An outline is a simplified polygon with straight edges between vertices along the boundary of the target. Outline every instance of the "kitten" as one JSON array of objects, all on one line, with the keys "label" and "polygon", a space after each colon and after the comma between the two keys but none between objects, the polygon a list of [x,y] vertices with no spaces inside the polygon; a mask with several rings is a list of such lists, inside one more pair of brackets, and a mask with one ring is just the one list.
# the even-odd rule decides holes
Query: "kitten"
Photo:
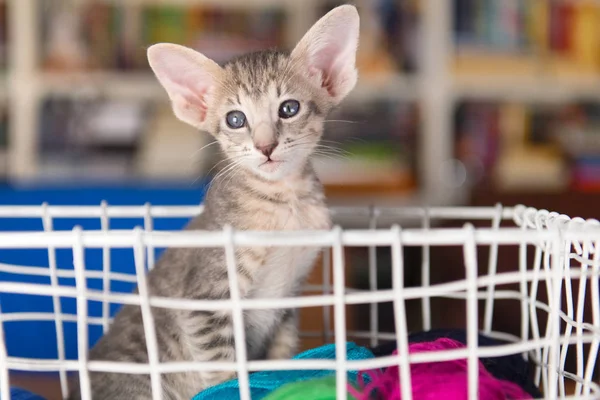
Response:
[{"label": "kitten", "polygon": [[[314,173],[309,159],[322,134],[324,117],[355,87],[357,79],[355,63],[359,32],[359,16],[354,6],[344,5],[329,12],[310,29],[291,53],[265,51],[243,55],[221,66],[194,50],[172,44],[156,44],[149,48],[148,56],[151,67],[170,98],[175,115],[181,120],[213,135],[231,164],[212,184],[205,200],[205,211],[185,228],[193,230],[221,230],[226,223],[238,230],[327,230],[331,224],[321,185]],[[153,308],[160,361],[235,361],[234,338],[230,312],[184,311]],[[150,294],[157,296],[198,299],[223,299],[229,297],[227,270],[223,248],[173,248],[167,250],[147,277]],[[236,256],[241,298],[278,298],[292,296],[298,293],[318,255],[318,248],[236,248]],[[251,310],[243,312],[248,359],[286,359],[296,353],[298,338],[295,312],[291,310]],[[111,327],[90,352],[90,359],[148,363],[148,358],[141,313],[139,306],[125,305],[117,315]],[[151,399],[151,385],[149,376],[91,372],[92,399]],[[192,372],[161,375],[163,399],[189,399],[203,389],[235,377],[233,372]],[[71,399],[81,398],[77,388],[71,395]]]}]

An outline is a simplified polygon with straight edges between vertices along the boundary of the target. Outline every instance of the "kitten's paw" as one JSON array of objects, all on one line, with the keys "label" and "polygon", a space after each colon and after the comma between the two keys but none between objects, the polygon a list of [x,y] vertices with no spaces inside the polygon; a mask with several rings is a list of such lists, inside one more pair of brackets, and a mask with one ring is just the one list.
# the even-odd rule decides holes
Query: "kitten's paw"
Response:
[{"label": "kitten's paw", "polygon": [[273,360],[290,359],[297,351],[299,341],[297,328],[295,324],[295,315],[290,313],[290,318],[285,320],[280,327],[267,353],[267,359]]},{"label": "kitten's paw", "polygon": [[225,382],[236,378],[237,374],[233,371],[217,371],[213,372],[205,372],[203,375],[204,387],[206,388],[218,385]]}]

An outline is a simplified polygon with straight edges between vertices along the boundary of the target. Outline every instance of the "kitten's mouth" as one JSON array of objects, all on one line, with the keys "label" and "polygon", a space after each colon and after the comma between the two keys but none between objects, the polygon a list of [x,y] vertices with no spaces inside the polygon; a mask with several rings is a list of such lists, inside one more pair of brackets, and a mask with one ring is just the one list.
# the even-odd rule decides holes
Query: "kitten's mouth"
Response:
[{"label": "kitten's mouth", "polygon": [[284,161],[276,160],[269,159],[259,165],[259,169],[260,168],[268,172],[272,172]]}]

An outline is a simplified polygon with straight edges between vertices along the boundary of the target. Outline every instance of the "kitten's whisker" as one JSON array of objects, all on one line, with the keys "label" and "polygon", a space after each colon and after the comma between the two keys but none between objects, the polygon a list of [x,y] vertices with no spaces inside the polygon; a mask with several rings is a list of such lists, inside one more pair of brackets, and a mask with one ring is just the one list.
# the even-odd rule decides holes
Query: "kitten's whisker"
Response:
[{"label": "kitten's whisker", "polygon": [[345,153],[350,153],[349,151],[341,147],[324,144],[317,144],[316,147],[323,149],[328,149],[336,151],[347,152]]},{"label": "kitten's whisker", "polygon": [[320,155],[327,156],[331,158],[344,159],[350,159],[351,153],[345,154],[338,153],[334,153],[330,151],[327,149],[322,149],[316,148],[309,146],[300,147],[300,150],[305,149],[310,151],[312,155]]},{"label": "kitten's whisker", "polygon": [[232,173],[229,174],[229,177],[230,176],[228,180],[224,185],[225,187],[229,185],[232,180],[239,172],[243,170],[241,167],[241,164],[239,164],[238,163],[237,168],[234,168]]},{"label": "kitten's whisker", "polygon": [[213,181],[216,181],[223,176],[232,169],[234,168],[242,162],[244,160],[234,160],[220,171],[219,172],[213,179]]},{"label": "kitten's whisker", "polygon": [[233,161],[221,170],[211,181],[208,188],[207,192],[207,196],[208,194],[212,188],[214,183],[216,183],[218,180],[223,178],[227,173],[241,164],[243,160],[235,160],[237,161]]},{"label": "kitten's whisker", "polygon": [[328,154],[336,156],[345,157],[346,157],[353,155],[349,153],[347,154],[337,152],[333,152],[327,149],[315,149],[314,151],[315,153]]},{"label": "kitten's whisker", "polygon": [[[231,181],[232,178],[239,173],[239,171],[243,170],[241,166],[242,165],[242,161],[240,160],[239,162],[235,163],[232,167],[228,169],[226,173],[222,174],[219,178],[223,187],[227,187]],[[228,178],[229,177],[228,181],[226,183],[222,183]]]},{"label": "kitten's whisker", "polygon": [[335,141],[331,140],[321,139],[320,142],[336,144],[341,145],[345,144],[344,143],[339,141]]},{"label": "kitten's whisker", "polygon": [[293,148],[299,146],[305,146],[303,147],[310,150],[311,146],[315,149],[324,150],[328,150],[335,153],[341,154],[352,155],[352,153],[344,149],[330,146],[317,144],[313,144],[310,142],[306,142],[302,143],[298,143],[294,144],[288,146],[288,149]]},{"label": "kitten's whisker", "polygon": [[197,150],[189,157],[191,158],[195,157],[198,154],[203,150],[213,145],[218,143],[218,141],[214,141],[204,146],[198,150]]},{"label": "kitten's whisker", "polygon": [[227,173],[230,169],[235,167],[237,164],[241,163],[242,160],[232,160],[232,162],[218,172],[216,176],[215,174],[214,180],[216,180],[221,176]]},{"label": "kitten's whisker", "polygon": [[[230,161],[230,164],[227,164],[224,168],[223,166],[223,170],[219,171],[211,181],[210,185],[209,186],[209,191],[212,186],[212,182],[214,182],[216,177],[226,169],[228,168],[239,159],[240,159],[244,156],[239,156],[231,158],[226,158],[217,163],[205,174],[203,176],[210,176],[210,173],[221,164],[224,162]],[[202,176],[200,176],[194,182],[194,183],[198,181]]]},{"label": "kitten's whisker", "polygon": [[326,154],[342,158],[348,158],[354,154],[347,152],[334,151],[338,149],[321,148],[317,147],[312,149],[309,147],[303,147],[306,149],[311,150],[313,153],[318,154]]},{"label": "kitten's whisker", "polygon": [[[334,156],[328,155],[330,154],[313,153],[314,155],[337,161],[341,160],[340,159],[340,158]],[[343,159],[342,157],[341,159]]]},{"label": "kitten's whisker", "polygon": [[[210,173],[220,164],[224,162],[231,161],[228,159],[224,159],[217,163],[206,173],[201,175],[193,182],[194,184],[200,179],[203,177],[210,177]],[[209,185],[209,190],[212,185],[212,179],[211,182]],[[228,164],[225,168],[227,168],[227,167],[232,164]]]},{"label": "kitten's whisker", "polygon": [[351,143],[360,143],[367,144],[368,142],[368,141],[362,138],[356,137],[352,137],[354,138],[348,138],[347,137],[346,142]]},{"label": "kitten's whisker", "polygon": [[295,139],[294,140],[294,141],[298,141],[309,137],[315,136],[315,133],[310,133],[305,135],[304,135]]},{"label": "kitten's whisker", "polygon": [[325,123],[332,122],[345,123],[356,124],[361,123],[360,121],[342,120],[326,120],[322,121]]},{"label": "kitten's whisker", "polygon": [[326,147],[318,147],[317,149],[323,150],[327,150],[331,152],[332,154],[336,154],[349,156],[354,155],[348,151],[340,149],[329,149]]},{"label": "kitten's whisker", "polygon": [[352,138],[344,138],[344,141],[337,141],[326,139],[320,139],[320,142],[332,143],[340,145],[343,145],[349,143],[357,142],[364,143],[368,143],[368,141],[362,138],[354,137],[350,137]]},{"label": "kitten's whisker", "polygon": [[228,161],[233,161],[228,158],[226,158],[216,163],[215,164],[205,175],[208,176],[210,176],[210,173],[221,164]]}]

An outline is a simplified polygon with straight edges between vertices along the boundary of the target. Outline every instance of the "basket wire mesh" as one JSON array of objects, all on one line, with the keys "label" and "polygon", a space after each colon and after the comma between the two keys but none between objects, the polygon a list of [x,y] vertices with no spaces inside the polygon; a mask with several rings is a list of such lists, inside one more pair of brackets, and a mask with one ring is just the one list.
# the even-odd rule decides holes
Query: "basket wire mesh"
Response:
[{"label": "basket wire mesh", "polygon": [[[33,218],[42,220],[43,232],[0,232],[0,249],[42,249],[47,251],[48,267],[0,263],[0,273],[37,276],[47,280],[42,283],[0,281],[0,294],[25,294],[52,298],[52,312],[1,312],[0,336],[5,337],[5,324],[18,324],[27,321],[53,321],[56,338],[56,359],[12,357],[5,341],[0,341],[0,398],[10,399],[9,371],[58,371],[63,395],[69,391],[67,372],[78,372],[83,399],[91,399],[89,372],[96,371],[149,374],[152,380],[153,400],[161,399],[161,374],[184,371],[228,370],[237,372],[242,400],[250,399],[249,374],[259,370],[322,369],[336,370],[337,398],[346,398],[347,369],[362,370],[398,365],[403,399],[412,399],[410,364],[464,358],[468,360],[469,400],[478,396],[478,359],[519,353],[536,364],[534,381],[547,399],[568,398],[565,381],[575,382],[572,398],[599,398],[600,387],[594,376],[600,341],[600,262],[600,223],[522,206],[512,207],[412,208],[343,207],[331,209],[335,221],[360,220],[365,229],[342,229],[340,225],[326,232],[260,232],[236,231],[229,227],[217,232],[163,231],[155,229],[155,220],[163,218],[189,218],[202,213],[202,206],[113,206],[103,203],[99,206],[0,206],[0,218]],[[235,246],[318,246],[324,248],[322,285],[307,285],[306,290],[321,293],[277,300],[240,298],[235,267]],[[243,311],[249,309],[323,307],[324,332],[304,332],[305,336],[321,336],[324,341],[336,343],[336,360],[247,360],[244,336]],[[233,317],[236,362],[159,362],[151,307],[197,310],[231,310]],[[155,265],[156,249],[171,247],[221,247],[225,249],[231,295],[227,300],[196,300],[149,297],[145,273]],[[405,304],[408,300],[421,300],[422,330],[432,329],[431,299],[437,297],[463,299],[466,303],[466,349],[408,355],[408,329]],[[89,327],[101,325],[103,333],[109,328],[114,304],[135,304],[141,307],[149,360],[147,365],[88,360]],[[461,246],[463,251],[465,279],[431,284],[431,249],[437,246]],[[368,291],[345,287],[345,252],[346,247],[368,247]],[[359,361],[347,361],[345,342],[350,338],[364,338],[373,347],[384,341],[396,340],[399,355]],[[495,302],[502,299],[518,300],[521,318],[520,336],[494,331],[493,324]],[[406,287],[404,280],[404,250],[406,246],[421,246],[420,287]],[[369,304],[369,331],[347,331],[345,306]],[[392,288],[387,290],[378,289],[378,247],[390,247]],[[130,273],[114,272],[111,261],[111,249],[133,249],[135,269]],[[498,273],[498,256],[502,246],[517,246],[519,251],[518,264],[513,271]],[[395,333],[380,333],[378,303],[393,302]],[[67,218],[99,219],[100,229],[85,230],[78,226],[68,230],[55,229],[55,222]],[[64,324],[77,325],[77,360],[66,357]],[[85,249],[101,249],[102,270],[86,269]],[[123,218],[142,218],[143,226],[132,229],[110,229],[110,222]],[[511,342],[507,345],[479,347],[477,341],[479,332]],[[55,252],[64,249],[72,250],[73,268],[59,268]],[[477,255],[478,246],[489,246],[487,273],[480,276]],[[117,281],[138,285],[139,294],[111,292],[111,284]],[[76,299],[76,313],[64,312],[61,301],[65,298]],[[565,371],[565,362],[575,346],[576,371]],[[89,316],[89,301],[101,303],[101,317]],[[436,227],[443,220],[463,221],[464,225],[458,228]],[[540,310],[548,314],[546,325],[541,327],[537,316]],[[101,290],[91,290],[87,280],[101,281]],[[518,291],[497,288],[508,284],[518,284]],[[528,265],[527,254],[531,247],[534,253],[533,265]],[[585,317],[587,297],[591,306],[591,320]],[[481,327],[478,320],[480,300],[484,303]],[[59,283],[65,278],[74,278],[75,286]],[[545,290],[548,302],[538,301],[538,295]],[[474,227],[473,222],[489,223],[488,227]]]}]

